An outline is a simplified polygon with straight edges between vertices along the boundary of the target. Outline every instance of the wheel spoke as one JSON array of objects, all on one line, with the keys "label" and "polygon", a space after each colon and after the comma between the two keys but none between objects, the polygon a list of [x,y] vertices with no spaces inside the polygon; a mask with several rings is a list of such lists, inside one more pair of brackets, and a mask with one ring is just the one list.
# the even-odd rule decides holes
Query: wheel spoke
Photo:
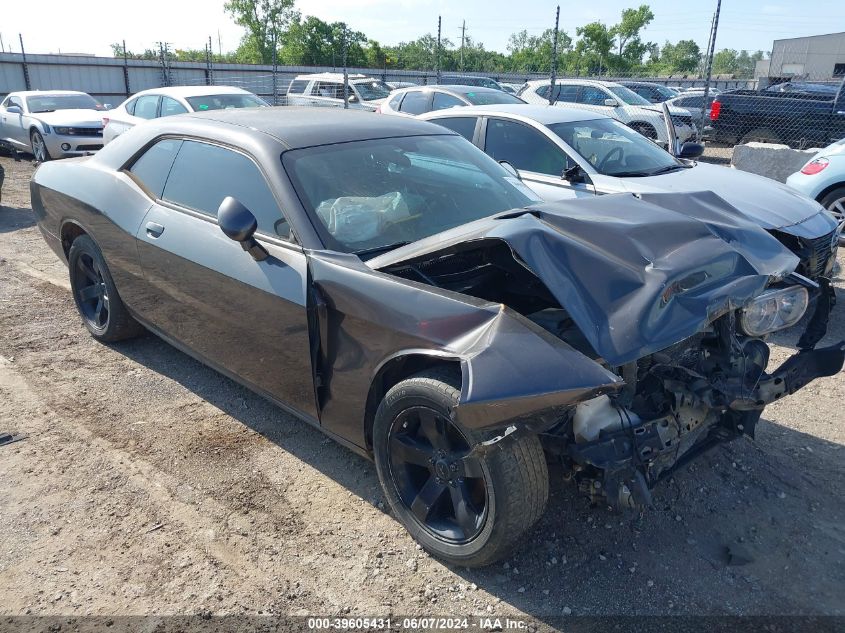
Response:
[{"label": "wheel spoke", "polygon": [[102,297],[99,297],[97,303],[96,307],[94,311],[94,320],[98,325],[102,325],[101,317],[103,312],[103,301]]},{"label": "wheel spoke", "polygon": [[841,199],[835,201],[831,206],[830,210],[839,221],[845,220],[845,199]]},{"label": "wheel spoke", "polygon": [[455,514],[455,518],[457,523],[463,531],[465,537],[474,533],[477,528],[477,514],[472,507],[469,498],[469,491],[464,483],[450,488],[450,494]]},{"label": "wheel spoke", "polygon": [[92,266],[88,264],[84,261],[83,257],[81,257],[77,260],[78,262],[77,267],[89,280],[95,283],[99,281],[97,275]]},{"label": "wheel spoke", "polygon": [[419,442],[415,439],[407,435],[395,435],[391,437],[391,449],[393,453],[399,460],[412,464],[426,467],[430,467],[430,460],[432,456],[432,449]]},{"label": "wheel spoke", "polygon": [[483,478],[484,476],[481,466],[480,460],[467,454],[459,460],[457,463],[459,470],[464,478]]},{"label": "wheel spoke", "polygon": [[81,301],[89,301],[100,296],[100,288],[98,284],[93,284],[80,290],[79,295]]},{"label": "wheel spoke", "polygon": [[411,510],[418,520],[425,523],[430,513],[432,508],[446,490],[446,485],[442,483],[438,483],[435,477],[432,475],[421,489],[411,505]]},{"label": "wheel spoke", "polygon": [[445,428],[439,421],[438,416],[435,412],[428,409],[424,409],[419,412],[420,426],[423,433],[435,449],[445,450],[449,450],[449,443],[445,433]]}]

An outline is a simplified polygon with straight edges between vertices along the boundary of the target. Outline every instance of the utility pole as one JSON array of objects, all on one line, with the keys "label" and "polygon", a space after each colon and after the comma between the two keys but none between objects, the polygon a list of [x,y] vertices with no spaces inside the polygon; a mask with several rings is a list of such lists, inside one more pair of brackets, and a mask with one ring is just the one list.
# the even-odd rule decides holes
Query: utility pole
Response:
[{"label": "utility pole", "polygon": [[704,125],[705,117],[707,114],[707,110],[706,106],[708,102],[709,92],[712,75],[712,68],[715,49],[718,25],[720,13],[721,0],[717,0],[717,5],[715,15],[713,21],[712,37],[710,43],[710,48],[708,56],[707,73],[703,98],[704,99],[698,133],[699,137],[702,133]]},{"label": "utility pole", "polygon": [[438,16],[438,21],[437,42],[435,54],[435,74],[436,84],[439,85],[440,83],[440,62],[439,55],[440,57],[441,39],[441,16]]},{"label": "utility pole", "polygon": [[463,73],[464,67],[464,49],[465,37],[466,25],[464,19],[461,30],[461,38],[460,61],[460,69]]},{"label": "utility pole", "polygon": [[555,102],[555,87],[557,71],[557,55],[558,43],[559,21],[560,6],[558,5],[556,10],[555,27],[553,37],[550,84],[549,101],[549,105],[553,105]]}]

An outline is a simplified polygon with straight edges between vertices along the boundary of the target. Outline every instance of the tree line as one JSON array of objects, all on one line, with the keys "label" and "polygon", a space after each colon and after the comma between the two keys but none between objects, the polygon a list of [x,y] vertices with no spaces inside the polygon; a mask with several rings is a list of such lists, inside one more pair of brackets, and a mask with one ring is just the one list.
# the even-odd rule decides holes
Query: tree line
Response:
[{"label": "tree line", "polygon": [[[277,64],[340,67],[345,59],[347,66],[370,68],[505,73],[545,73],[551,71],[554,33],[553,27],[538,35],[531,35],[525,29],[510,35],[506,54],[485,49],[484,44],[467,35],[461,43],[442,37],[438,48],[437,38],[429,32],[410,42],[386,45],[349,28],[345,22],[328,23],[314,16],[303,16],[295,9],[295,0],[227,0],[225,11],[246,31],[237,49],[224,54],[198,49],[177,49],[167,52],[168,59],[178,61],[205,61],[207,54],[216,62],[256,63],[271,64],[275,50]],[[661,45],[643,40],[641,33],[655,18],[648,4],[622,10],[618,23],[610,25],[595,21],[575,29],[574,37],[563,30],[558,30],[557,69],[561,75],[638,75],[645,76],[702,75],[705,54],[694,40],[687,39]],[[713,73],[752,78],[756,62],[764,58],[764,53],[723,49],[713,56]],[[161,50],[148,49],[141,53],[125,52],[130,58],[159,59]],[[124,56],[124,50],[120,44],[112,44],[114,56]]]}]

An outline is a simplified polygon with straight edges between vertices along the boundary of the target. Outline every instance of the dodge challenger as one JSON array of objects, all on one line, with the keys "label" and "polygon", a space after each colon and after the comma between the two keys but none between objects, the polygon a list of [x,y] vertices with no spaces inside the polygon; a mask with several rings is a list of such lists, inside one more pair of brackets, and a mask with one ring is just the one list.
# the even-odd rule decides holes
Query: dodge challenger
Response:
[{"label": "dodge challenger", "polygon": [[[648,507],[652,488],[679,466],[719,443],[750,435],[766,405],[794,393],[813,379],[841,371],[845,342],[817,349],[827,326],[830,299],[825,280],[810,280],[795,272],[800,260],[777,240],[713,193],[618,195],[542,204],[514,175],[456,133],[423,121],[341,110],[270,108],[185,114],[135,127],[93,156],[39,166],[31,182],[33,208],[46,243],[68,264],[73,297],[86,329],[106,345],[149,330],[372,460],[393,514],[429,552],[455,565],[482,566],[505,556],[544,512],[549,486],[548,463],[557,462],[585,494],[621,509]],[[769,373],[767,334],[796,324],[807,313],[797,353]]]}]

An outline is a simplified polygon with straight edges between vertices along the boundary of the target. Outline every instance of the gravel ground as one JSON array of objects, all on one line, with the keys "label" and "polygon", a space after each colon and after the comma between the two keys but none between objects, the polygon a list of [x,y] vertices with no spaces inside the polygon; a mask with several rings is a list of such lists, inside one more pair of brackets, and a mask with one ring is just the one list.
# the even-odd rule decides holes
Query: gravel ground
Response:
[{"label": "gravel ground", "polygon": [[[7,173],[0,218],[0,430],[27,434],[25,440],[0,448],[0,615],[264,614],[459,615],[531,616],[541,628],[549,628],[559,615],[845,615],[845,414],[845,374],[816,381],[798,394],[767,408],[755,441],[743,438],[707,454],[655,490],[656,508],[639,515],[623,515],[592,507],[553,471],[552,496],[545,516],[510,560],[482,570],[451,569],[426,555],[384,508],[373,465],[151,335],[109,347],[94,342],[81,325],[67,288],[66,271],[40,239],[29,205],[28,181],[33,166],[0,156]],[[845,337],[845,290],[841,276],[836,281],[839,298],[826,344]],[[774,362],[792,353],[797,331],[777,336]]]}]

